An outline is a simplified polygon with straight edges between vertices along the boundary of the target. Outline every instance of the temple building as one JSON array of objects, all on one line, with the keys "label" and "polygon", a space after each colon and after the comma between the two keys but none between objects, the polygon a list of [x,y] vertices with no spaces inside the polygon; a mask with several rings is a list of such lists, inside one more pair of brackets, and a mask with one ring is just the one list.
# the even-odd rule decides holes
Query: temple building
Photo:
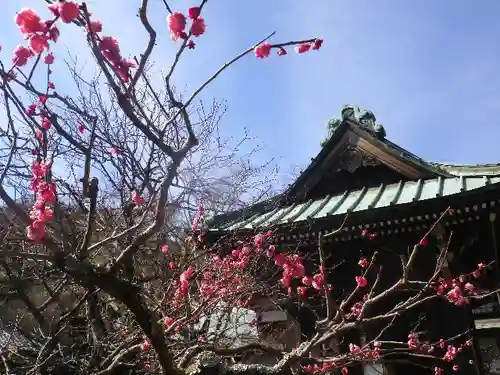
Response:
[{"label": "temple building", "polygon": [[[344,264],[331,275],[330,283],[340,290],[352,289],[353,275],[360,271],[353,268],[362,254],[369,257],[375,249],[383,254],[384,270],[400,270],[401,256],[426,233],[448,207],[452,208],[433,232],[427,250],[419,253],[417,277],[427,280],[433,272],[440,247],[445,242],[450,248],[443,272],[450,277],[470,272],[480,263],[494,262],[480,286],[484,290],[495,290],[500,280],[496,231],[500,228],[497,216],[500,206],[500,164],[469,165],[443,164],[426,161],[388,140],[383,126],[378,124],[373,113],[354,106],[346,106],[341,110],[341,118],[329,121],[329,137],[323,142],[321,151],[293,183],[280,195],[240,211],[218,216],[209,222],[208,238],[211,242],[229,233],[233,236],[246,235],[272,229],[275,234],[277,248],[298,250],[304,254],[317,252],[318,235],[339,227],[348,213],[348,220],[341,233],[328,239],[327,249],[330,264]],[[493,292],[489,297],[459,308],[444,302],[434,306],[432,314],[428,311],[416,311],[415,320],[425,316],[425,329],[436,338],[453,336],[470,330],[474,343],[466,363],[456,373],[446,367],[445,373],[464,374],[500,374],[500,314],[499,295]],[[391,364],[387,361],[370,368],[359,368],[348,374],[433,374],[433,370],[404,362]],[[282,314],[274,313],[276,324],[287,319],[291,313],[299,324],[302,335],[309,337],[314,333],[314,317],[298,305]],[[345,342],[362,342],[373,333],[359,331],[356,337],[350,337]],[[406,327],[396,327],[392,333],[396,336],[407,334],[412,322],[408,321]],[[364,228],[377,236],[369,242],[361,235]],[[399,273],[388,271],[387,285],[391,285],[390,275]]]}]

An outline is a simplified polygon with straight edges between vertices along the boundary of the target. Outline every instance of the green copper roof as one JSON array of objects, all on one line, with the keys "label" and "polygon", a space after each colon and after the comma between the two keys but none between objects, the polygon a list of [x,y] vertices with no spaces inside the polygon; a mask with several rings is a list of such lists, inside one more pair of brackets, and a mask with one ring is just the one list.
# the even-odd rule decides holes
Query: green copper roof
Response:
[{"label": "green copper roof", "polygon": [[454,164],[434,163],[430,163],[435,167],[453,175],[460,176],[486,176],[484,175],[493,176],[500,176],[500,164],[469,164],[471,165],[463,164]]},{"label": "green copper roof", "polygon": [[478,189],[495,184],[500,184],[500,176],[489,176],[475,177],[461,176],[450,178],[439,177],[434,179],[402,182],[395,184],[381,185],[377,187],[363,189],[352,191],[347,191],[341,194],[283,207],[277,207],[262,211],[245,218],[241,217],[231,220],[222,220],[214,222],[210,225],[212,231],[229,231],[262,228],[324,218],[328,216],[342,215],[351,212],[358,212],[435,199],[441,197],[446,197]]}]

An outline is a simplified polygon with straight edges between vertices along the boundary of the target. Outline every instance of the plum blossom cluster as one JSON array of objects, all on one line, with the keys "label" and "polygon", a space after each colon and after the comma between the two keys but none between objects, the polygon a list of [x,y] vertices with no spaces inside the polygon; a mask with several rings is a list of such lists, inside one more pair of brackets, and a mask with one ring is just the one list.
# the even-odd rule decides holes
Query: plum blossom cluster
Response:
[{"label": "plum blossom cluster", "polygon": [[[255,256],[253,249],[248,246],[245,246],[238,250],[233,250],[231,254],[224,257],[216,255],[212,256],[209,262],[204,268],[197,271],[193,265],[191,265],[181,272],[178,279],[175,281],[173,294],[169,305],[174,308],[174,313],[179,312],[186,298],[192,291],[193,297],[207,305],[223,301],[226,302],[235,302],[244,305],[249,296],[248,292],[252,290],[252,278],[246,269],[250,262],[250,257]],[[161,246],[161,250],[167,257],[169,252],[168,245]],[[168,326],[172,325],[175,319],[169,316],[165,324]],[[174,263],[170,261],[170,268],[175,269]]]},{"label": "plum blossom cluster", "polygon": [[373,347],[369,345],[365,345],[361,347],[352,343],[349,346],[349,351],[357,360],[364,361],[376,361],[380,359],[381,343],[377,341],[373,343]]},{"label": "plum blossom cluster", "polygon": [[[311,276],[308,275],[300,255],[278,252],[275,246],[271,244],[274,235],[272,231],[254,235],[253,240],[235,249],[225,256],[214,255],[204,269],[197,271],[191,265],[181,273],[177,282],[173,298],[175,311],[173,315],[165,317],[164,324],[167,331],[176,324],[174,332],[179,332],[182,327],[176,325],[180,321],[181,302],[193,292],[205,306],[213,306],[218,301],[239,302],[242,307],[251,299],[256,287],[254,280],[248,270],[254,264],[259,264],[266,259],[271,260],[281,271],[280,283],[292,296],[295,285],[299,298],[307,296],[309,290],[318,291],[331,290],[331,286],[326,283],[325,269],[319,266],[319,272]],[[378,361],[381,357],[382,345],[379,341],[362,346],[351,343],[348,352],[337,361],[329,361],[302,366],[304,372],[312,374],[323,373],[339,368],[344,375],[349,373],[348,363]],[[414,352],[428,354],[432,353],[450,366],[455,371],[459,371],[459,365],[455,363],[459,354],[472,345],[470,340],[458,345],[443,339],[433,344],[421,341],[418,334],[412,332],[408,336],[407,342],[399,343],[408,350]],[[469,279],[480,277],[486,266],[480,263],[475,271],[450,281],[441,280],[433,286],[438,294],[446,294],[451,303],[458,299],[455,295],[457,286],[466,293],[473,293],[474,289]],[[369,285],[365,275],[370,265],[370,261],[363,257],[357,262],[363,274],[354,277],[359,290]],[[359,317],[368,298],[368,293],[365,293],[358,302],[354,303],[346,315],[347,319]],[[444,372],[442,367],[436,367],[435,374],[440,375]],[[205,210],[199,209],[197,218],[202,217]],[[168,254],[168,245],[161,248],[163,253]],[[198,220],[194,221],[193,230],[198,230]],[[198,312],[189,321],[200,316]],[[427,244],[419,243],[420,247]],[[146,342],[145,347],[150,348]],[[188,324],[183,322],[178,325]]]},{"label": "plum blossom cluster", "polygon": [[198,233],[200,229],[200,224],[205,214],[205,210],[203,206],[204,205],[199,205],[196,213],[193,219],[192,224],[192,228],[193,233]]},{"label": "plum blossom cluster", "polygon": [[[458,372],[460,368],[458,364],[454,363],[459,355],[464,352],[465,349],[472,347],[472,340],[469,339],[461,343],[455,344],[448,342],[444,339],[441,338],[437,343],[432,344],[421,342],[419,339],[418,334],[412,332],[408,336],[408,340],[407,344],[409,349],[415,350],[422,353],[429,354],[435,354],[439,350],[443,353],[441,357],[444,362],[449,364],[454,372]],[[434,370],[435,375],[442,375],[444,371],[443,367],[435,367]],[[468,364],[474,364],[471,359]]]},{"label": "plum blossom cluster", "polygon": [[[453,372],[457,372],[461,369],[458,364],[453,364],[456,359],[458,355],[464,351],[464,349],[472,347],[472,340],[470,339],[466,341],[458,346],[452,344],[448,344],[445,340],[441,339],[439,345],[441,349],[447,349],[443,357],[444,360],[452,365]],[[443,369],[439,367],[435,367],[435,375],[439,375],[443,374]],[[474,362],[470,359],[469,363],[471,366]]]},{"label": "plum blossom cluster", "polygon": [[[190,319],[181,321],[184,324],[176,324],[181,322],[180,317],[182,304],[188,295],[195,276],[195,267],[189,266],[186,270],[181,273],[178,280],[174,283],[174,292],[172,301],[169,304],[171,308],[170,310],[170,314],[164,317],[163,323],[166,333],[170,331],[173,327],[176,333],[180,332],[185,325],[192,323],[194,324],[201,316],[201,310],[191,316]],[[151,349],[151,343],[147,340],[145,340],[142,345],[142,349],[145,351]],[[168,246],[164,245],[162,249],[163,254],[168,254]]]},{"label": "plum blossom cluster", "polygon": [[[273,259],[275,265],[282,269],[282,276],[279,282],[287,289],[290,296],[293,294],[293,280],[299,280],[299,285],[296,289],[298,297],[303,297],[307,296],[308,290],[312,288],[313,290],[320,291],[324,290],[325,284],[325,274],[324,269],[320,266],[320,271],[312,276],[306,275],[305,268],[302,259],[299,254],[276,253],[275,246],[269,245],[266,252],[267,256]],[[255,242],[258,249],[263,249],[263,243],[272,236],[272,232],[268,232],[267,234],[260,234],[255,237]],[[331,291],[331,285],[326,287]]]},{"label": "plum blossom cluster", "polygon": [[474,271],[469,274],[461,275],[455,278],[449,279],[440,278],[437,282],[432,283],[432,287],[434,288],[436,294],[442,296],[446,296],[446,299],[451,303],[457,306],[462,306],[468,304],[470,300],[469,297],[477,294],[476,288],[472,281],[477,278],[481,277],[482,273],[486,267],[484,263],[479,263]]},{"label": "plum blossom cluster", "polygon": [[[52,12],[55,18],[51,20],[42,20],[38,14],[32,9],[23,9],[16,15],[16,22],[24,36],[29,42],[29,47],[20,45],[15,48],[12,60],[14,66],[20,67],[26,65],[30,57],[40,54],[45,50],[49,51],[49,41],[57,42],[60,34],[59,30],[56,25],[56,21],[60,19],[63,23],[71,23],[79,17],[80,13],[80,8],[77,3],[69,1],[64,1],[48,5],[49,10]],[[136,67],[135,61],[123,58],[121,54],[119,44],[115,38],[108,36],[100,37],[99,33],[102,32],[102,25],[100,21],[96,20],[91,20],[87,30],[98,43],[98,46],[102,55],[109,63],[117,75],[121,78],[123,82],[128,82],[130,77],[130,69]],[[45,56],[44,62],[51,65],[54,61],[54,56],[50,53]]]},{"label": "plum blossom cluster", "polygon": [[[164,320],[166,328],[171,326],[178,320],[176,316],[182,311],[182,306],[188,296],[195,298],[206,306],[215,304],[221,301],[245,307],[256,292],[259,286],[255,284],[255,278],[251,271],[251,266],[272,259],[276,265],[283,270],[282,283],[287,285],[294,278],[305,278],[307,284],[318,290],[323,287],[324,277],[322,273],[311,277],[306,277],[304,267],[299,255],[277,254],[274,246],[267,244],[274,233],[270,232],[256,235],[251,242],[233,250],[224,256],[214,254],[206,265],[197,270],[192,264],[181,273],[175,283],[172,297],[169,304],[173,309],[169,317]],[[201,206],[195,218],[200,219],[205,212]],[[168,246],[164,245],[160,249],[167,257],[169,253]],[[195,224],[193,229],[198,229]]]},{"label": "plum blossom cluster", "polygon": [[[326,361],[320,364],[311,364],[303,366],[301,366],[303,372],[307,374],[318,374],[327,373],[332,371],[337,368],[339,368],[339,364],[335,361]],[[342,367],[341,372],[342,375],[348,375],[349,371],[348,367]]]},{"label": "plum blossom cluster", "polygon": [[[261,59],[269,57],[270,53],[272,49],[276,49],[277,56],[283,56],[287,54],[287,52],[283,45],[278,44],[274,45],[266,41],[254,47],[254,53],[257,58]],[[309,51],[314,50],[319,50],[323,43],[323,39],[315,39],[311,41],[299,42],[294,44],[298,44],[295,49],[297,53],[302,54]],[[286,45],[290,45],[290,43],[286,43]]]},{"label": "plum blossom cluster", "polygon": [[190,284],[190,282],[193,276],[194,272],[194,267],[190,266],[180,275],[179,280],[176,284],[175,292],[174,294],[174,298],[177,302],[178,301],[184,298],[188,295]]},{"label": "plum blossom cluster", "polygon": [[312,276],[307,276],[301,256],[298,254],[278,253],[275,246],[269,243],[273,235],[272,230],[265,233],[260,233],[254,236],[253,244],[243,246],[239,249],[232,250],[231,254],[223,258],[215,255],[212,259],[212,268],[218,272],[205,272],[202,284],[202,295],[216,295],[220,297],[227,294],[229,290],[240,292],[244,290],[251,282],[251,278],[248,278],[248,267],[252,264],[257,264],[266,259],[272,260],[273,264],[281,269],[281,277],[279,281],[281,285],[287,289],[290,296],[293,295],[293,286],[299,284],[296,288],[298,297],[305,297],[309,288],[318,291],[322,291],[325,285],[325,275],[324,270],[320,267],[320,271]]},{"label": "plum blossom cluster", "polygon": [[361,299],[353,304],[350,308],[350,310],[348,314],[346,314],[346,318],[349,319],[356,319],[360,315],[363,310],[365,304],[368,299],[368,294],[365,294]]},{"label": "plum blossom cluster", "polygon": [[[182,301],[188,294],[192,285],[196,285],[197,291],[197,295],[204,301],[228,301],[232,299],[238,300],[240,304],[244,305],[250,292],[254,290],[253,285],[254,279],[248,269],[250,263],[258,259],[262,254],[262,250],[257,247],[246,245],[238,249],[231,250],[231,253],[223,257],[214,254],[205,268],[198,273],[199,279],[197,283],[192,283],[195,278],[195,270],[193,266],[189,266],[180,276],[175,286],[174,297],[174,305],[180,305]],[[162,250],[166,255],[169,251],[163,246]],[[204,212],[200,210],[200,216]]]},{"label": "plum blossom cluster", "polygon": [[[454,372],[458,372],[460,368],[456,361],[459,355],[467,349],[472,347],[472,340],[469,339],[462,343],[454,344],[441,338],[437,343],[431,344],[419,341],[418,334],[411,332],[408,336],[407,346],[410,351],[425,354],[433,354],[444,362],[442,367],[436,366],[434,369],[434,375],[444,375],[444,364],[448,364]],[[338,368],[342,367],[341,374],[348,375],[349,371],[345,364],[347,362],[370,362],[380,360],[382,352],[382,342],[374,341],[373,343],[362,346],[350,343],[348,352],[346,353],[336,361],[330,361],[317,364],[311,364],[301,367],[305,373],[312,374],[326,373]],[[474,361],[470,360],[468,364],[472,365]],[[439,351],[441,354],[435,354]]]},{"label": "plum blossom cluster", "polygon": [[[42,160],[35,149],[32,153],[37,158],[32,164],[32,176],[30,184],[30,188],[35,194],[36,201],[30,212],[31,223],[27,228],[27,235],[30,240],[38,242],[44,238],[47,222],[51,220],[53,215],[53,210],[49,205],[55,203],[56,199],[56,185],[51,181],[50,177],[51,173],[52,161],[42,161]],[[41,95],[36,103],[31,104],[26,110],[26,114],[31,117],[40,116],[40,126],[35,128],[35,141],[37,145],[36,149],[40,149],[46,147],[46,136],[47,132],[51,127],[51,121],[46,106],[47,96]],[[54,87],[49,81],[49,88]]]},{"label": "plum blossom cluster", "polygon": [[308,374],[317,374],[330,372],[337,368],[343,366],[341,370],[341,375],[348,375],[349,371],[348,367],[342,365],[347,362],[358,361],[368,362],[380,360],[381,350],[381,345],[379,342],[375,342],[371,345],[365,345],[362,347],[352,343],[349,344],[349,352],[345,354],[345,356],[337,361],[329,361],[318,364],[313,364],[302,366],[303,371]]},{"label": "plum blossom cluster", "polygon": [[[244,246],[240,249],[235,249],[228,255],[223,257],[216,255],[212,256],[209,263],[201,270],[197,271],[194,266],[190,266],[181,273],[175,283],[172,297],[169,301],[169,315],[164,318],[164,326],[167,331],[175,325],[174,332],[180,332],[186,324],[194,324],[201,315],[201,311],[191,316],[189,320],[181,320],[183,304],[188,296],[196,299],[205,306],[205,310],[221,302],[225,302],[234,305],[246,306],[255,289],[254,280],[247,270],[251,260],[258,256],[259,251],[249,246]],[[168,256],[168,246],[164,245],[160,250]],[[142,348],[146,350],[150,348],[146,342]]]},{"label": "plum blossom cluster", "polygon": [[48,177],[51,167],[51,162],[44,163],[37,160],[32,165],[32,177],[30,187],[32,191],[36,194],[36,201],[30,213],[31,224],[27,228],[27,235],[29,239],[36,242],[40,241],[44,238],[46,226],[46,223],[52,219],[53,215],[53,209],[48,205],[56,202],[56,185],[49,180]]},{"label": "plum blossom cluster", "polygon": [[108,36],[99,37],[98,33],[103,30],[99,21],[94,21],[91,24],[90,29],[94,36],[99,42],[99,48],[102,55],[112,67],[115,72],[121,79],[125,83],[129,82],[130,78],[130,70],[138,65],[133,60],[127,59],[122,57],[120,47],[118,41],[114,37]]},{"label": "plum blossom cluster", "polygon": [[[317,290],[323,290],[324,281],[325,279],[323,270],[311,277],[306,275],[305,268],[302,259],[299,254],[276,253],[276,247],[271,244],[267,244],[274,234],[271,230],[267,232],[255,235],[253,241],[255,248],[254,254],[256,257],[264,255],[273,260],[274,264],[282,269],[282,276],[279,281],[283,286],[287,288],[289,296],[293,294],[293,280],[300,280],[302,285],[297,287],[297,295],[305,297],[309,286]],[[233,255],[244,256],[240,263],[241,267],[246,267],[249,262],[247,248],[243,248],[242,251],[233,250]]]},{"label": "plum blossom cluster", "polygon": [[373,239],[372,240],[376,238],[376,234],[374,233],[369,232],[367,229],[365,229],[361,231],[361,236],[369,239]]},{"label": "plum blossom cluster", "polygon": [[206,27],[205,20],[200,16],[201,12],[201,7],[192,7],[188,9],[188,17],[191,22],[191,26],[189,28],[189,32],[186,32],[187,22],[186,16],[180,12],[175,12],[168,15],[167,20],[168,26],[171,33],[171,37],[174,42],[179,39],[188,40],[187,45],[189,49],[195,49],[195,42],[189,37],[191,36],[198,37],[205,33]]},{"label": "plum blossom cluster", "polygon": [[[19,67],[25,66],[30,58],[49,50],[49,41],[57,42],[60,33],[55,23],[59,19],[65,23],[69,23],[75,20],[79,14],[79,5],[70,1],[65,1],[49,5],[48,7],[53,13],[56,19],[50,20],[42,20],[40,16],[32,9],[25,8],[18,12],[16,16],[15,21],[23,35],[25,39],[29,41],[29,47],[20,45],[15,48],[12,60],[13,65]],[[52,64],[55,57],[51,54],[47,54],[44,59],[45,63]]]},{"label": "plum blossom cluster", "polygon": [[131,193],[131,200],[138,206],[144,205],[146,202],[146,201],[137,190],[133,190]]},{"label": "plum blossom cluster", "polygon": [[[349,311],[346,315],[346,319],[354,319],[358,318],[363,310],[365,304],[368,299],[368,293],[365,293],[361,298],[361,299],[357,301],[350,306]],[[356,284],[358,289],[362,289],[368,286],[368,281],[364,274],[355,277]],[[362,269],[366,269],[371,263],[363,256],[358,262],[358,264]]]},{"label": "plum blossom cluster", "polygon": [[[45,139],[44,134],[51,129],[52,123],[49,112],[46,105],[48,98],[46,95],[40,95],[37,102],[30,104],[26,110],[26,115],[27,115],[33,118],[35,117],[39,117],[39,126],[35,128],[35,138],[41,148],[45,145]],[[51,89],[55,89],[55,85],[51,82],[48,83],[47,92]],[[33,155],[36,155],[36,151],[33,151]]]},{"label": "plum blossom cluster", "polygon": [[[307,297],[309,290],[318,292],[326,290],[331,292],[332,286],[326,283],[326,277],[324,268],[319,266],[319,272],[312,275],[307,275],[303,262],[303,260],[299,254],[293,254],[276,251],[276,247],[269,242],[273,235],[272,230],[265,233],[260,233],[254,236],[253,241],[253,247],[249,246],[244,246],[240,249],[233,250],[229,258],[225,258],[213,257],[214,266],[227,272],[224,278],[231,274],[236,269],[244,271],[251,263],[258,261],[260,257],[264,256],[273,261],[274,265],[281,269],[281,277],[279,281],[281,285],[287,289],[289,296],[292,296],[295,289],[298,296],[301,298]],[[368,282],[365,275],[355,277],[356,284],[359,288],[363,288],[367,286]],[[362,258],[358,263],[362,268],[366,268],[369,263],[366,258]],[[353,315],[356,310],[362,308],[362,304],[353,308]],[[193,230],[197,229],[197,225],[193,225]],[[212,287],[207,287],[207,290],[212,290]],[[197,223],[198,214],[194,222]],[[200,211],[200,216],[204,213]]]},{"label": "plum blossom cluster", "polygon": [[[298,254],[291,254],[279,253],[275,255],[274,260],[275,265],[281,267],[283,271],[281,280],[280,281],[284,286],[290,289],[291,285],[292,279],[296,278],[299,279],[306,278],[304,265],[302,264],[302,260]],[[312,277],[307,277],[307,283],[311,286],[313,282]],[[322,284],[322,280],[318,281],[323,285]]]},{"label": "plum blossom cluster", "polygon": [[244,272],[249,263],[252,250],[248,247],[244,247],[240,250],[233,250],[232,255],[227,257],[221,258],[217,256],[212,257],[211,262],[211,267],[203,273],[202,279],[200,285],[200,294],[203,299],[223,300],[227,301],[232,298],[237,298],[244,303],[249,291],[252,289],[253,281],[248,272]]}]

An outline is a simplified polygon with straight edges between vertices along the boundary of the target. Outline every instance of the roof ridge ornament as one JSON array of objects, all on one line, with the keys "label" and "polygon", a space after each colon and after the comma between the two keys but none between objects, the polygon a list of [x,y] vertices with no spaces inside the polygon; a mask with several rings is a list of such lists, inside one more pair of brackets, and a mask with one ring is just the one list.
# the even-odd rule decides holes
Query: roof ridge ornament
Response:
[{"label": "roof ridge ornament", "polygon": [[328,123],[328,137],[320,142],[323,147],[333,135],[342,123],[348,121],[358,126],[362,129],[370,133],[379,139],[384,139],[386,136],[386,132],[384,126],[376,123],[376,117],[372,111],[363,109],[356,105],[344,105],[341,110],[341,118],[333,118]]}]

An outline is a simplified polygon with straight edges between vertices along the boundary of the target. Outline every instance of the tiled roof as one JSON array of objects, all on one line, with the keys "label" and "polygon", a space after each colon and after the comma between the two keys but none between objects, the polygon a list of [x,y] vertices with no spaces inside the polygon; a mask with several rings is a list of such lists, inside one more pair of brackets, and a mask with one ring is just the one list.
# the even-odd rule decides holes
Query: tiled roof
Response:
[{"label": "tiled roof", "polygon": [[500,164],[450,164],[434,163],[430,163],[437,168],[453,175],[460,176],[500,176]]},{"label": "tiled roof", "polygon": [[376,187],[344,192],[344,193],[302,203],[281,207],[270,208],[262,211],[230,220],[216,220],[210,224],[210,231],[232,231],[246,229],[255,229],[319,219],[330,216],[341,215],[351,212],[358,212],[435,199],[442,197],[447,197],[497,184],[500,188],[500,176],[487,176],[475,177],[462,176],[449,178],[439,177],[434,179],[400,182],[396,184],[381,185]]}]

